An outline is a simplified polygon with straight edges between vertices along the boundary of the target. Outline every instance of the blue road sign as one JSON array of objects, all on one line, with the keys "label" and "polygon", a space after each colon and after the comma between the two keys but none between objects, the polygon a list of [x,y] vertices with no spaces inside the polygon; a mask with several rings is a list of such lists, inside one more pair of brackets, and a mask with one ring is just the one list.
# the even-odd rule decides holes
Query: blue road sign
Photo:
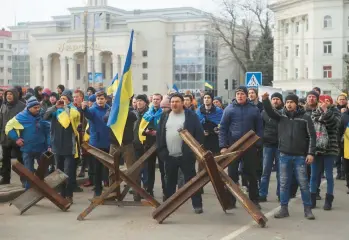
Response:
[{"label": "blue road sign", "polygon": [[248,87],[257,87],[262,85],[262,72],[246,72],[245,79],[245,85]]}]

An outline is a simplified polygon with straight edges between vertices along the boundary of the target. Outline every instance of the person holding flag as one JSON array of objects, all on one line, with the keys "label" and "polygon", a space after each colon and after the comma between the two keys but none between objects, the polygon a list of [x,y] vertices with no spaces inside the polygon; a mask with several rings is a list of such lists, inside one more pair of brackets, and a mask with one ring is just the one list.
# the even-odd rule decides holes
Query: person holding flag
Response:
[{"label": "person holding flag", "polygon": [[45,120],[51,120],[51,141],[52,151],[54,154],[57,167],[66,174],[68,175],[68,181],[62,185],[61,196],[66,197],[69,202],[73,203],[73,192],[75,172],[75,159],[79,154],[78,145],[79,137],[78,126],[80,123],[80,113],[72,103],[73,99],[72,92],[66,89],[62,94],[60,99],[57,103],[46,111],[43,118]]}]

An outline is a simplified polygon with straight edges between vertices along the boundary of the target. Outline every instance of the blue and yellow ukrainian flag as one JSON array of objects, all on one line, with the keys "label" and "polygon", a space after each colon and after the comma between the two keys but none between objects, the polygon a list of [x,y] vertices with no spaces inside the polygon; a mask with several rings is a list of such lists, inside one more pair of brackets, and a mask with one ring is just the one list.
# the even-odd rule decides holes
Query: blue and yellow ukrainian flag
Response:
[{"label": "blue and yellow ukrainian flag", "polygon": [[348,158],[349,160],[349,122],[345,130],[344,135],[344,158],[348,160],[345,161],[349,161]]},{"label": "blue and yellow ukrainian flag", "polygon": [[114,94],[118,87],[118,82],[119,84],[118,77],[118,72],[113,79],[111,84],[107,89],[107,95],[111,95]]},{"label": "blue and yellow ukrainian flag", "polygon": [[143,135],[143,133],[147,127],[150,122],[154,120],[154,127],[157,127],[158,124],[161,116],[162,114],[162,109],[160,108],[155,112],[154,106],[151,106],[148,110],[143,116],[140,123],[138,132],[138,136],[141,143],[142,143],[146,140],[146,136]]},{"label": "blue and yellow ukrainian flag", "polygon": [[129,105],[130,99],[133,95],[132,70],[131,72],[132,58],[132,49],[134,30],[132,30],[131,33],[129,47],[127,54],[123,72],[117,88],[117,90],[114,94],[114,103],[113,103],[107,125],[110,127],[120,145],[122,144],[124,130],[129,110]]},{"label": "blue and yellow ukrainian flag", "polygon": [[213,89],[213,86],[206,81],[205,83],[205,87],[210,88],[208,89]]}]

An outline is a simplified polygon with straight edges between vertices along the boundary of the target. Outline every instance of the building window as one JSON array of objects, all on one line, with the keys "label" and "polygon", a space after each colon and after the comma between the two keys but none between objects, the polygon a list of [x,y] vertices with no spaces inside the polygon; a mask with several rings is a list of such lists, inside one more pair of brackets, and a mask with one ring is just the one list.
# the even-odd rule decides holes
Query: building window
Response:
[{"label": "building window", "polygon": [[76,64],[76,79],[79,80],[80,80],[81,76],[81,65],[80,64]]},{"label": "building window", "polygon": [[106,29],[110,29],[111,28],[110,25],[111,19],[110,14],[106,14]]},{"label": "building window", "polygon": [[110,79],[113,79],[114,77],[113,67],[113,63],[110,63]]},{"label": "building window", "polygon": [[81,17],[78,15],[74,15],[74,29],[80,29],[81,23]]},{"label": "building window", "polygon": [[143,73],[142,76],[143,80],[148,80],[148,74],[147,73]]},{"label": "building window", "polygon": [[0,73],[3,73],[4,69],[3,67],[0,67]]},{"label": "building window", "polygon": [[147,62],[143,62],[142,65],[143,69],[147,69],[148,67],[148,63]]},{"label": "building window", "polygon": [[285,69],[285,79],[288,79],[288,69]]},{"label": "building window", "polygon": [[148,90],[148,86],[146,85],[144,85],[142,86],[143,92],[147,92]]},{"label": "building window", "polygon": [[295,32],[298,33],[299,31],[299,27],[300,23],[298,22],[296,22]]},{"label": "building window", "polygon": [[3,47],[3,43],[0,43],[0,49],[4,48]]},{"label": "building window", "polygon": [[324,43],[323,41],[324,50],[324,54],[331,54],[332,52],[332,42],[330,41],[325,41]]},{"label": "building window", "polygon": [[296,45],[295,48],[295,56],[298,57],[299,55],[299,45]]},{"label": "building window", "polygon": [[309,29],[309,21],[307,17],[305,20],[305,30],[308,31]]},{"label": "building window", "polygon": [[8,68],[8,73],[12,73],[12,68]]},{"label": "building window", "polygon": [[145,49],[143,52],[142,50],[142,55],[143,57],[147,57],[148,55],[147,51]]},{"label": "building window", "polygon": [[305,70],[305,79],[308,79],[308,67],[306,67]]},{"label": "building window", "polygon": [[8,44],[8,49],[11,49],[12,48],[12,44]]},{"label": "building window", "polygon": [[289,23],[286,23],[285,26],[285,34],[288,34],[289,30]]},{"label": "building window", "polygon": [[[347,51],[349,54],[349,41],[347,41]],[[0,57],[1,57],[1,56],[0,55]]]},{"label": "building window", "polygon": [[331,16],[328,16],[328,15],[324,17],[324,28],[331,28],[332,26],[332,20]]},{"label": "building window", "polygon": [[104,63],[102,63],[102,78],[105,79],[106,77],[106,64]]},{"label": "building window", "polygon": [[0,85],[4,85],[4,79],[0,79]]},{"label": "building window", "polygon": [[295,79],[298,79],[299,75],[298,77],[299,70],[298,72],[298,68],[295,68]]},{"label": "building window", "polygon": [[308,55],[308,51],[309,51],[308,47],[308,43],[306,43],[305,48],[305,54]]},{"label": "building window", "polygon": [[331,95],[331,90],[323,90],[323,94],[326,95],[332,96]]},{"label": "building window", "polygon": [[332,78],[332,66],[323,66],[323,78]]},{"label": "building window", "polygon": [[287,45],[285,48],[285,58],[288,58],[288,53],[289,47]]},{"label": "building window", "polygon": [[12,60],[12,56],[8,56],[8,61],[11,61]]},{"label": "building window", "polygon": [[4,56],[2,55],[0,55],[0,60],[3,60],[4,58]]}]

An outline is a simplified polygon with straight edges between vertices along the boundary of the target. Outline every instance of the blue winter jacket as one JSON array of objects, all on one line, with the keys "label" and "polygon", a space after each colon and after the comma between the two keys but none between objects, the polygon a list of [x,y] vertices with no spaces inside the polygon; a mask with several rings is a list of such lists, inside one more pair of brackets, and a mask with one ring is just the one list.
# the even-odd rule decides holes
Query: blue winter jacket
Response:
[{"label": "blue winter jacket", "polygon": [[[45,152],[50,145],[50,122],[43,120],[41,115],[34,116],[26,109],[25,109],[15,116],[14,119],[10,120],[7,126],[11,129],[8,133],[9,138],[15,141],[19,138],[23,138],[24,144],[20,149],[22,152],[31,153],[40,153]],[[18,126],[24,127],[18,131]]]},{"label": "blue winter jacket", "polygon": [[220,148],[224,148],[230,146],[238,140],[249,131],[252,130],[261,138],[263,137],[263,122],[260,113],[259,109],[252,103],[248,101],[246,104],[242,105],[237,103],[235,99],[233,101],[224,111],[219,130],[219,144]]},{"label": "blue winter jacket", "polygon": [[86,107],[83,111],[85,115],[85,116],[89,121],[90,135],[89,144],[97,148],[109,149],[110,143],[109,135],[110,133],[110,129],[107,125],[103,119],[107,112],[110,107],[107,104],[104,108],[100,107],[99,107],[95,102],[91,108]]}]

